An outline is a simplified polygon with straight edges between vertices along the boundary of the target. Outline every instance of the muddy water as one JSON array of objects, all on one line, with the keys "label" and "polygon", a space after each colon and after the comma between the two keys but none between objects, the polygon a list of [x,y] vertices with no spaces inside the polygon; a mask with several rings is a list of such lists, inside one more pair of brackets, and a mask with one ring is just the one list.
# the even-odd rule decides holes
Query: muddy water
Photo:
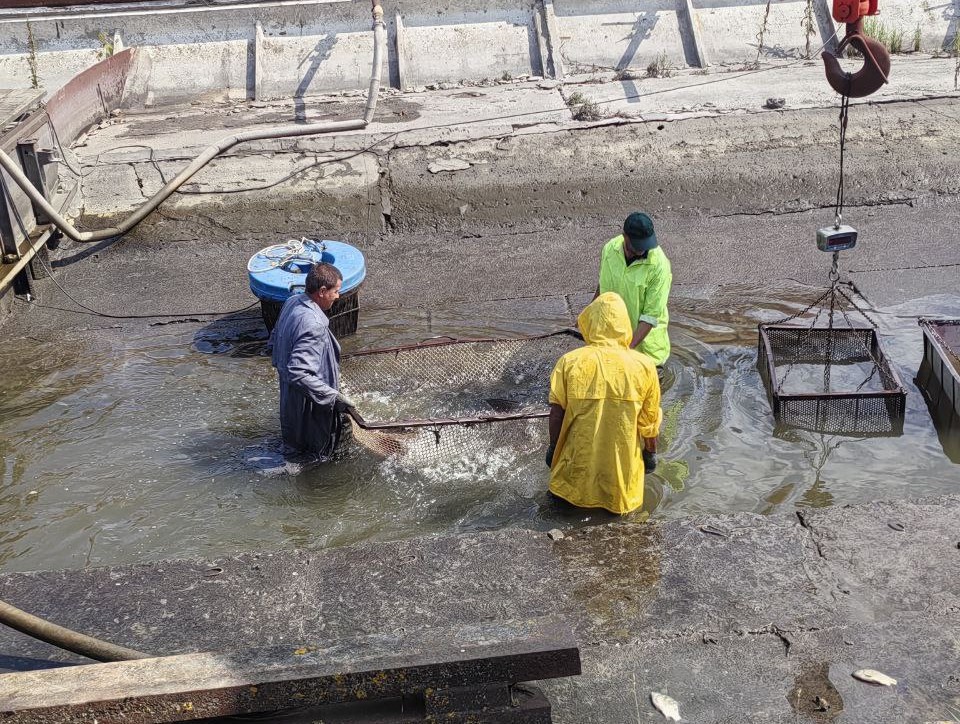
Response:
[{"label": "muddy water", "polygon": [[[353,444],[332,464],[312,465],[283,457],[277,431],[275,375],[263,353],[263,331],[257,317],[241,316],[202,326],[191,324],[144,327],[86,344],[52,344],[23,339],[5,343],[0,360],[7,376],[0,401],[0,562],[7,571],[75,567],[188,556],[210,556],[250,549],[321,548],[364,540],[518,526],[545,529],[589,524],[609,519],[605,514],[556,508],[545,495],[548,476],[542,460],[546,423],[530,423],[508,444],[462,444],[451,455],[427,461],[384,460]],[[665,376],[663,450],[658,471],[649,477],[645,507],[633,517],[663,518],[733,511],[770,512],[888,498],[957,492],[960,469],[945,456],[926,406],[912,382],[922,351],[916,314],[956,316],[950,299],[931,299],[878,312],[884,343],[910,393],[903,437],[862,439],[794,431],[774,437],[769,407],[756,368],[756,323],[796,311],[800,301],[783,302],[798,290],[725,289],[722,294],[700,295],[676,292],[672,301],[674,353]],[[439,334],[494,335],[538,332],[571,323],[569,315],[524,317],[513,312],[481,321],[465,306],[430,313],[365,310],[360,336],[346,347],[400,344]]]}]

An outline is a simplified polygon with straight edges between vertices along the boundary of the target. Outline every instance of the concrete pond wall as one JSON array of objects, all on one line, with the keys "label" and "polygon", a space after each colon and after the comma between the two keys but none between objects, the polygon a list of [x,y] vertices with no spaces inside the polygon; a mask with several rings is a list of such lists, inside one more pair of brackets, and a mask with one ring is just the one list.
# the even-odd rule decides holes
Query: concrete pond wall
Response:
[{"label": "concrete pond wall", "polygon": [[[805,58],[834,37],[829,0],[459,0],[430,0],[413,4],[384,0],[389,37],[384,76],[394,88],[409,89],[433,84],[505,79],[526,75],[560,78],[599,70],[631,70],[643,74],[651,64],[666,68],[702,67]],[[81,70],[124,47],[141,48],[130,92],[132,102],[148,105],[181,102],[207,96],[236,99],[286,98],[365,88],[372,48],[368,0],[273,0],[250,6],[185,6],[162,2],[123,6],[89,6],[81,11],[57,9],[0,11],[0,89],[38,86],[53,92]],[[885,0],[871,30],[898,40],[904,52],[953,53],[960,16],[960,0],[939,3]]]}]

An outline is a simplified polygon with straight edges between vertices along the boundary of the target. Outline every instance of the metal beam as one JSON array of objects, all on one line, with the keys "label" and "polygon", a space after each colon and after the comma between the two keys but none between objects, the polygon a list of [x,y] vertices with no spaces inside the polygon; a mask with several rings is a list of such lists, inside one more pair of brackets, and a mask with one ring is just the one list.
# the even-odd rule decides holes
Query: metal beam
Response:
[{"label": "metal beam", "polygon": [[[17,150],[21,166],[33,186],[47,198],[47,185],[44,167],[40,162],[37,151],[37,142],[35,138],[21,140],[17,144]],[[36,223],[41,224],[49,224],[51,220],[40,206],[31,202]]]},{"label": "metal beam", "polygon": [[12,209],[9,197],[12,193],[10,181],[0,172],[0,251],[2,251],[2,261],[9,263],[13,259],[20,259],[19,245],[20,235],[14,225],[14,209]]}]

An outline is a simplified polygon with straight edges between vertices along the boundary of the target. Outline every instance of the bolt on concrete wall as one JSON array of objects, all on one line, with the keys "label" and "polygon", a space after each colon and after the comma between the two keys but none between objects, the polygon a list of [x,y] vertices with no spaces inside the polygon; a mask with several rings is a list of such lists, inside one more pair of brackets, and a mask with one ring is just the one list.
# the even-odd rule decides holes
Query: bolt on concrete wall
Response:
[{"label": "bolt on concrete wall", "polygon": [[[390,42],[384,75],[394,87],[409,88],[441,82],[477,81],[529,74],[559,77],[597,70],[669,71],[676,68],[795,59],[816,51],[834,32],[829,0],[495,0],[429,0],[406,9],[394,0],[384,0]],[[82,70],[123,46],[140,48],[139,63],[130,92],[131,103],[163,104],[206,96],[229,98],[281,98],[365,88],[372,41],[367,0],[302,0],[294,4],[247,7],[190,7],[131,12],[105,8],[67,15],[50,8],[31,15],[0,13],[0,88],[40,86],[51,92]],[[867,25],[895,50],[952,53],[960,19],[960,4],[882,0],[883,13]]]}]

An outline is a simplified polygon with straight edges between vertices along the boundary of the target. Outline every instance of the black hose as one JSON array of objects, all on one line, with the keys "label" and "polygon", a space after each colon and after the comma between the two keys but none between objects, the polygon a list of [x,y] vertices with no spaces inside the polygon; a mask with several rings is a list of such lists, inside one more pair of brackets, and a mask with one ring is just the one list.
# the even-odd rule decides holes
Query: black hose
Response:
[{"label": "black hose", "polygon": [[39,640],[94,660],[105,662],[133,660],[151,658],[150,654],[112,644],[52,623],[28,613],[5,602],[0,600],[0,623]]}]

